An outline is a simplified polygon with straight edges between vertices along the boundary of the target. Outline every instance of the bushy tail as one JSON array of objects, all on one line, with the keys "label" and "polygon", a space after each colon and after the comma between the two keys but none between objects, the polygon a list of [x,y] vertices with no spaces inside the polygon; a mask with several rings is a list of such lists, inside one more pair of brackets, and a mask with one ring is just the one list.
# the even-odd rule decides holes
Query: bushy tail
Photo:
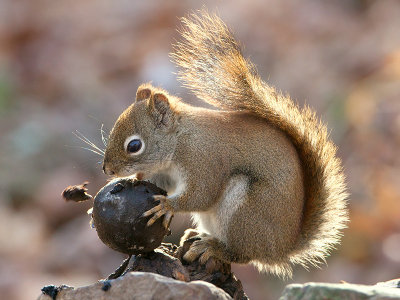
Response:
[{"label": "bushy tail", "polygon": [[[294,264],[301,264],[306,267],[310,264],[315,265],[319,264],[329,252],[339,241],[341,235],[340,231],[345,227],[347,220],[346,200],[347,196],[344,175],[342,171],[341,162],[336,156],[336,147],[329,139],[326,127],[317,119],[314,112],[307,107],[301,109],[289,98],[282,95],[262,81],[252,63],[243,57],[240,47],[227,27],[219,17],[203,11],[188,18],[183,18],[183,27],[181,33],[183,40],[175,45],[174,51],[171,56],[175,63],[180,67],[178,75],[180,80],[201,99],[215,106],[225,109],[249,111],[269,120],[289,136],[296,148],[302,161],[306,181],[305,186],[306,198],[301,235],[293,252],[289,254],[288,262]],[[282,271],[279,266],[270,266],[269,269],[274,272]]]}]

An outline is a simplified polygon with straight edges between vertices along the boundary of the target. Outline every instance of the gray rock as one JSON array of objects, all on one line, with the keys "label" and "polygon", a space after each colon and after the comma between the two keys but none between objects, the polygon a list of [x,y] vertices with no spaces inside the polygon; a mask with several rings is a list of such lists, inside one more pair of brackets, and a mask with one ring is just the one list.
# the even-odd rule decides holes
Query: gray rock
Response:
[{"label": "gray rock", "polygon": [[400,299],[400,289],[381,286],[374,286],[351,284],[344,283],[342,284],[318,283],[307,283],[305,284],[291,284],[286,287],[280,299],[281,300],[306,300],[329,299],[347,300],[364,299],[378,300],[391,299],[389,300]]},{"label": "gray rock", "polygon": [[400,288],[400,278],[396,279],[395,279],[384,282],[379,282],[375,285],[379,286],[388,287],[396,288]]},{"label": "gray rock", "polygon": [[[88,286],[76,288],[68,287],[60,288],[55,298],[59,300],[89,299],[108,300],[114,299],[118,300],[147,299],[177,299],[181,300],[186,299],[233,299],[226,293],[212,284],[202,281],[185,282],[173,279],[156,274],[144,272],[131,272],[117,279],[104,282],[99,282]],[[53,300],[49,295],[42,294],[37,300]]]}]

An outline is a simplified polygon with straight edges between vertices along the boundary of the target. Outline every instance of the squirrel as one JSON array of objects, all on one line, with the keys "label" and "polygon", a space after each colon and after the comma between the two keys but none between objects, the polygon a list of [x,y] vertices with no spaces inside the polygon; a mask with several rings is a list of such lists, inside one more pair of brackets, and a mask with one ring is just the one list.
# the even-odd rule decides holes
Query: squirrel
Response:
[{"label": "squirrel", "polygon": [[162,216],[164,226],[168,226],[174,212],[191,212],[197,228],[186,231],[181,241],[194,236],[195,240],[184,256],[185,261],[191,262],[197,259],[204,265],[211,259],[228,263],[253,264],[260,270],[291,277],[293,265],[319,265],[339,241],[348,219],[346,183],[341,162],[336,155],[336,146],[329,138],[326,127],[308,106],[302,109],[287,96],[281,94],[262,80],[251,62],[243,57],[240,46],[224,22],[216,15],[201,11],[182,19],[182,40],[175,45],[171,54],[172,59],[179,68],[178,77],[198,98],[216,108],[210,109],[191,106],[160,88],[145,83],[138,88],[135,101],[118,118],[110,134],[104,157],[103,169],[106,174],[120,177],[136,174],[166,190],[168,196],[154,196],[160,203],[145,213],[149,217],[148,226]]}]

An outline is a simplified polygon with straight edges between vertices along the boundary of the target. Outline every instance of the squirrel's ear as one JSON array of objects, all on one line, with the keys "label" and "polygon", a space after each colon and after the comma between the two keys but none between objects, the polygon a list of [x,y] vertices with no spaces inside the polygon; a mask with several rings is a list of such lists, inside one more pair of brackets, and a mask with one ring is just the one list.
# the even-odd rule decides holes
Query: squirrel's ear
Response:
[{"label": "squirrel's ear", "polygon": [[169,102],[168,98],[165,94],[161,93],[155,93],[151,98],[149,105],[151,113],[155,119],[156,123],[161,126],[170,127],[173,125],[175,119],[173,110],[172,109]]},{"label": "squirrel's ear", "polygon": [[151,97],[151,89],[147,87],[144,87],[140,86],[137,91],[136,96],[136,101],[141,101],[147,99]]}]

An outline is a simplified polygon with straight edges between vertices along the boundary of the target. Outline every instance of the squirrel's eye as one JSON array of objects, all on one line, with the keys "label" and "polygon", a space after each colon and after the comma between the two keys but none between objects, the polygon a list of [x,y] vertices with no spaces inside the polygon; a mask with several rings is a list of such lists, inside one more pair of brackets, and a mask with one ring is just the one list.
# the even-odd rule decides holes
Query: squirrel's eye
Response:
[{"label": "squirrel's eye", "polygon": [[140,137],[136,136],[130,136],[132,137],[128,137],[125,142],[125,148],[128,154],[135,155],[141,154],[142,153],[144,149],[144,145]]},{"label": "squirrel's eye", "polygon": [[130,153],[134,153],[138,152],[141,148],[142,147],[142,143],[139,139],[135,139],[131,141],[130,141],[127,146],[127,151]]}]

